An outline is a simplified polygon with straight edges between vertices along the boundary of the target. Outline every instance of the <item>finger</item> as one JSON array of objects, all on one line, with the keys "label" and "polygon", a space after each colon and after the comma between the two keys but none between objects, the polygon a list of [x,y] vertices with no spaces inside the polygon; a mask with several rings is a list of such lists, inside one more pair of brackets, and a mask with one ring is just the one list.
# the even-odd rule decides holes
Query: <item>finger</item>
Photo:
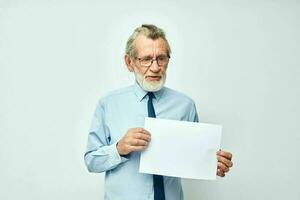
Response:
[{"label": "finger", "polygon": [[217,155],[219,155],[223,157],[225,157],[230,160],[232,160],[232,154],[229,152],[224,151],[220,150],[218,152],[217,150]]},{"label": "finger", "polygon": [[147,146],[148,144],[148,142],[144,140],[140,139],[132,139],[130,143],[131,146]]},{"label": "finger", "polygon": [[143,128],[138,128],[140,127],[136,128],[132,128],[128,131],[129,135],[132,135],[130,136],[137,134],[137,133],[141,133],[147,135],[151,137],[151,136],[150,132]]},{"label": "finger", "polygon": [[228,167],[222,163],[220,162],[218,162],[217,166],[219,170],[222,170],[224,172],[228,172],[229,171],[229,167]]},{"label": "finger", "polygon": [[146,134],[142,132],[137,132],[135,133],[134,133],[133,137],[137,139],[144,140],[148,142],[151,140],[151,136],[148,134]]},{"label": "finger", "polygon": [[130,146],[130,150],[131,152],[134,151],[142,151],[148,146]]},{"label": "finger", "polygon": [[146,129],[138,127],[139,128],[134,128],[133,127],[132,132],[138,133],[138,132],[146,134],[149,134],[150,135],[149,131],[146,130]]},{"label": "finger", "polygon": [[217,172],[217,176],[224,177],[225,177],[225,174],[222,170],[218,169]]},{"label": "finger", "polygon": [[228,167],[232,167],[233,165],[232,161],[231,161],[224,157],[218,155],[217,158],[218,161],[224,164]]},{"label": "finger", "polygon": [[146,134],[151,135],[151,134],[148,130],[144,129],[143,128],[143,132]]},{"label": "finger", "polygon": [[230,160],[232,159],[232,154],[229,152],[224,151],[220,150],[218,152],[217,150],[217,155],[219,155],[225,157]]}]

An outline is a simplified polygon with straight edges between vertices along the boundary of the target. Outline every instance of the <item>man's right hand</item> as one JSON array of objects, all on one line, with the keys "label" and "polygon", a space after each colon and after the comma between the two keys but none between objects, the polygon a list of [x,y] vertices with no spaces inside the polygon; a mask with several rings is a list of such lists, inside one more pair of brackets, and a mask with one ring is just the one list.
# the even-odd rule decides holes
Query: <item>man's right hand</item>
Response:
[{"label": "man's right hand", "polygon": [[141,151],[145,149],[148,145],[151,139],[151,137],[150,133],[146,130],[142,128],[132,128],[127,131],[127,132],[123,137],[117,144],[117,146],[116,146],[118,151],[121,156],[126,155],[134,151]]}]

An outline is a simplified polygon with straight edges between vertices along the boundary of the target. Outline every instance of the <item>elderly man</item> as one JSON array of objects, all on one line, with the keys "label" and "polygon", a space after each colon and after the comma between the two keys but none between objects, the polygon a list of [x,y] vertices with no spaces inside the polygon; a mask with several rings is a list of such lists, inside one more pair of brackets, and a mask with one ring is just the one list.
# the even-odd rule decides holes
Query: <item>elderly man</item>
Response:
[{"label": "elderly man", "polygon": [[[151,133],[144,129],[143,126],[145,117],[155,117],[159,118],[198,122],[198,118],[195,104],[192,99],[183,94],[164,86],[171,50],[163,30],[153,25],[143,25],[135,29],[127,42],[126,49],[125,62],[129,71],[134,73],[136,81],[132,86],[126,87],[110,93],[100,99],[93,117],[88,139],[87,150],[85,154],[85,162],[87,167],[90,172],[105,172],[105,199],[116,200],[183,200],[183,193],[180,178],[139,173],[139,168],[140,152],[146,148],[151,141]],[[218,151],[216,155],[218,162],[217,175],[223,177],[232,165],[231,160],[232,156],[230,152]],[[190,152],[194,154],[197,152]]]}]

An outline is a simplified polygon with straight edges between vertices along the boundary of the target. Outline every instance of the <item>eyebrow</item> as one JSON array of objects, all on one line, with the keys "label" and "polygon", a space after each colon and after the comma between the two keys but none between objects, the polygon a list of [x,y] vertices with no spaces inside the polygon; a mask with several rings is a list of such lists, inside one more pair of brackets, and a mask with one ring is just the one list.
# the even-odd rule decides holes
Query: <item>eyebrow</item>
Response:
[{"label": "eyebrow", "polygon": [[[149,55],[144,55],[146,56],[141,56],[141,58],[153,58],[153,57]],[[161,54],[159,54],[155,57],[167,56],[167,54],[163,53]]]}]

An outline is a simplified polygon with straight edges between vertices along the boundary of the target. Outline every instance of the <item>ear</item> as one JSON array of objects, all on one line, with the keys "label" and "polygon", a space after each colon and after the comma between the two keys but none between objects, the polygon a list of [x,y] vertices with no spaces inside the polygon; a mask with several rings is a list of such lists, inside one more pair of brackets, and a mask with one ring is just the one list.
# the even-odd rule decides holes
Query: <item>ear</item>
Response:
[{"label": "ear", "polygon": [[129,71],[132,72],[134,71],[133,61],[127,53],[124,57],[125,63]]}]

